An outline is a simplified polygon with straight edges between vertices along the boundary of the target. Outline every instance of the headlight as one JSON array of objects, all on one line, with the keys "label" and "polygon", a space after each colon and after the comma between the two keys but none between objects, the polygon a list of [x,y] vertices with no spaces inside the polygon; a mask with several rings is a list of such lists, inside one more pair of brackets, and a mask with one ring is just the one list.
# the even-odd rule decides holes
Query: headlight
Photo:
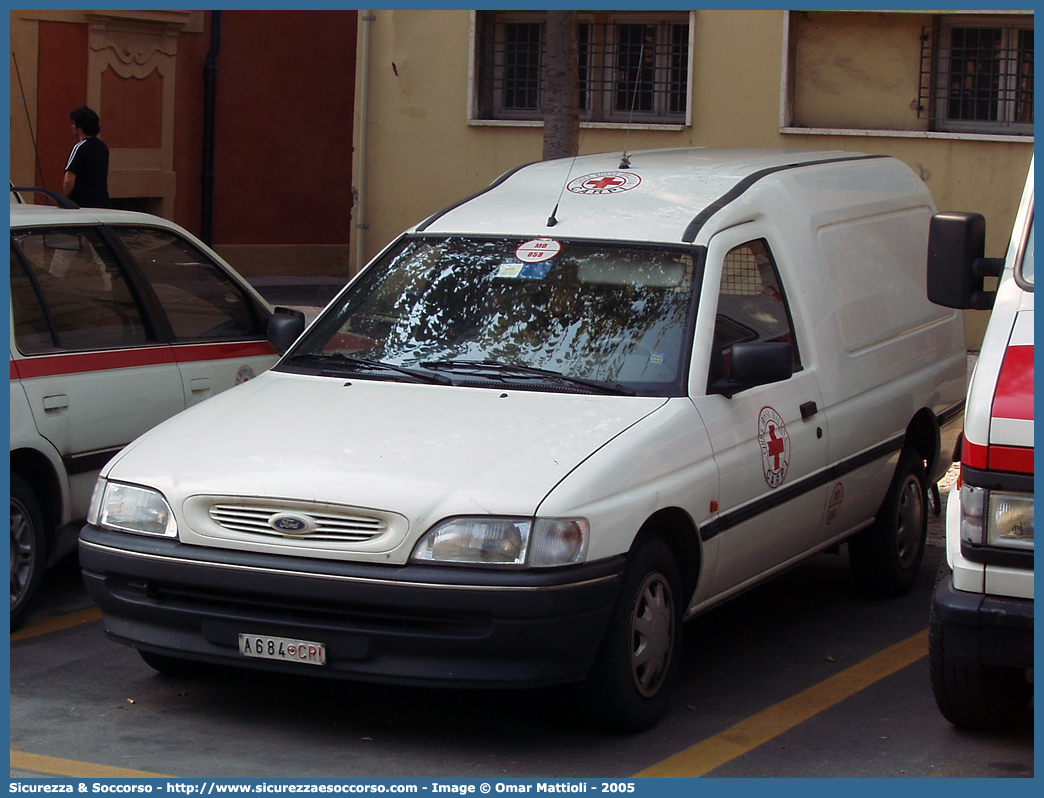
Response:
[{"label": "headlight", "polygon": [[1033,550],[1034,544],[1033,497],[1027,495],[1003,493],[994,491],[989,494],[988,508],[987,545]]},{"label": "headlight", "polygon": [[1032,495],[993,491],[964,484],[960,488],[961,513],[960,526],[961,539],[973,545],[1033,550],[1033,499]]},{"label": "headlight", "polygon": [[421,538],[414,550],[411,560],[418,562],[449,563],[521,568],[526,567],[549,567],[582,562],[586,554],[589,535],[589,523],[583,519],[529,519],[463,517],[449,519],[438,524]]},{"label": "headlight", "polygon": [[163,496],[158,492],[150,489],[99,479],[92,500],[88,521],[101,528],[138,534],[177,537],[177,527],[173,513]]}]

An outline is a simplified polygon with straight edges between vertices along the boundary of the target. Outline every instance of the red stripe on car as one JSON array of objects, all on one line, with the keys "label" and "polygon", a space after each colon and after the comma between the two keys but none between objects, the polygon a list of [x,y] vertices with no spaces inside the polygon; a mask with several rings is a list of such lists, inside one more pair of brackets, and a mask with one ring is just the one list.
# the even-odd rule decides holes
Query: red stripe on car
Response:
[{"label": "red stripe on car", "polygon": [[46,355],[11,362],[11,379],[25,379],[81,373],[199,361],[243,358],[276,354],[266,342],[245,342],[164,346],[93,352]]}]

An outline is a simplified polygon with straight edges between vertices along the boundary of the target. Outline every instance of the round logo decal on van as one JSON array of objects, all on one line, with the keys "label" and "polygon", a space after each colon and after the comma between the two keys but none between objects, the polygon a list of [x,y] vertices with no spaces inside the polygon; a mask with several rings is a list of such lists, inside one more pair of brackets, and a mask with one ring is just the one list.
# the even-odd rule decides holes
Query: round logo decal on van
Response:
[{"label": "round logo decal on van", "polygon": [[776,488],[783,483],[788,469],[790,457],[790,439],[782,417],[772,407],[765,407],[760,412],[758,424],[758,439],[762,456],[764,477],[770,488]]},{"label": "round logo decal on van", "polygon": [[636,187],[641,183],[641,178],[635,173],[624,171],[609,171],[594,173],[582,176],[570,181],[567,187],[570,192],[574,193],[590,195],[612,194],[627,191]]}]

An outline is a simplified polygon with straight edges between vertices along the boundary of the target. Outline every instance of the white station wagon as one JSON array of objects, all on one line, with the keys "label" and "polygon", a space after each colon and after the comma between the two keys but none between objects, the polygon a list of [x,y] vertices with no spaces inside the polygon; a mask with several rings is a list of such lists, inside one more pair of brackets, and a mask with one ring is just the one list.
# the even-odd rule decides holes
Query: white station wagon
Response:
[{"label": "white station wagon", "polygon": [[618,729],[646,728],[662,714],[679,669],[683,621],[816,554],[846,542],[856,579],[870,591],[894,596],[911,587],[924,553],[928,489],[945,471],[959,430],[966,383],[962,315],[926,300],[927,227],[935,205],[920,178],[897,160],[860,154],[693,149],[593,156],[527,165],[406,232],[364,269],[306,330],[280,324],[269,339],[286,354],[271,371],[156,428],[131,445],[102,471],[80,544],[80,563],[108,635],[165,672],[190,663],[220,663],[389,683],[507,688],[572,683],[597,718]]},{"label": "white station wagon", "polygon": [[128,212],[28,204],[12,189],[10,295],[11,625],[21,624],[46,567],[74,550],[98,471],[119,449],[159,422],[270,367],[277,357],[265,339],[271,308],[236,272],[187,232],[160,217]]}]

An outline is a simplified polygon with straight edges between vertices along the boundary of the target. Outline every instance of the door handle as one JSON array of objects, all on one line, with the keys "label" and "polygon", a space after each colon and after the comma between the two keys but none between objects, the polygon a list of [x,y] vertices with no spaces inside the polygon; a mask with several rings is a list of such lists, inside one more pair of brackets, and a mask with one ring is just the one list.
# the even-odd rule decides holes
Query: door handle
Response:
[{"label": "door handle", "polygon": [[211,394],[211,380],[208,376],[204,378],[193,378],[190,382],[190,390],[193,397],[205,398]]},{"label": "door handle", "polygon": [[52,395],[48,396],[44,396],[42,402],[45,413],[55,415],[59,415],[65,412],[69,406],[69,401],[67,395]]},{"label": "door handle", "polygon": [[818,413],[817,403],[814,401],[808,401],[800,406],[800,412],[803,420],[808,420]]}]

